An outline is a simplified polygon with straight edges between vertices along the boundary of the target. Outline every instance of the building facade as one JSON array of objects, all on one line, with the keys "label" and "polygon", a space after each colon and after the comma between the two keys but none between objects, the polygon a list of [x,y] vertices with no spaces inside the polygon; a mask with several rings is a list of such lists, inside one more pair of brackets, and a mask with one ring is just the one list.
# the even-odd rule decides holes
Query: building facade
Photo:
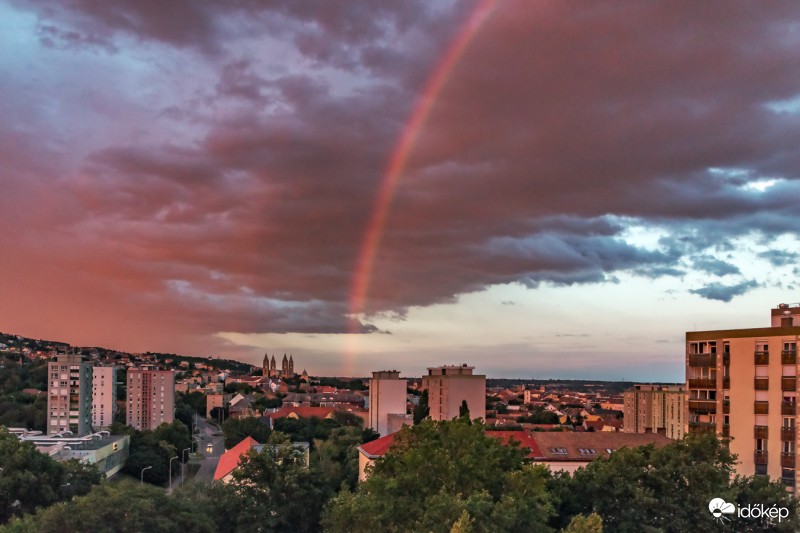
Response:
[{"label": "building facade", "polygon": [[116,367],[112,366],[97,366],[92,368],[92,426],[95,431],[109,428],[113,422],[116,411]]},{"label": "building facade", "polygon": [[48,362],[48,405],[46,430],[48,434],[55,434],[70,431],[76,436],[83,436],[91,433],[92,417],[92,368],[90,362],[84,362],[80,355],[58,355],[55,361]]},{"label": "building facade", "polygon": [[730,450],[738,456],[737,473],[744,475],[767,475],[773,479],[782,481],[789,491],[795,492],[797,480],[796,472],[797,366],[797,344],[800,331],[800,304],[782,304],[771,311],[771,326],[758,328],[686,332],[686,364],[688,397],[688,424],[690,433],[713,432],[731,438]]},{"label": "building facade", "polygon": [[369,420],[368,425],[381,435],[391,434],[389,415],[406,414],[407,380],[399,378],[399,371],[375,371],[369,385]]},{"label": "building facade", "polygon": [[127,376],[127,405],[126,424],[138,430],[152,430],[164,423],[172,423],[174,419],[175,373],[170,370],[156,370],[144,368],[129,368]]},{"label": "building facade", "polygon": [[422,389],[428,391],[428,403],[430,410],[430,417],[434,420],[448,420],[458,417],[462,403],[466,401],[471,419],[481,418],[485,420],[486,390],[486,376],[473,374],[474,367],[463,365],[452,365],[428,368],[428,375],[422,377]]},{"label": "building facade", "polygon": [[686,430],[686,385],[635,384],[633,389],[624,392],[624,408],[623,431],[627,433],[659,433],[675,440],[683,438]]}]

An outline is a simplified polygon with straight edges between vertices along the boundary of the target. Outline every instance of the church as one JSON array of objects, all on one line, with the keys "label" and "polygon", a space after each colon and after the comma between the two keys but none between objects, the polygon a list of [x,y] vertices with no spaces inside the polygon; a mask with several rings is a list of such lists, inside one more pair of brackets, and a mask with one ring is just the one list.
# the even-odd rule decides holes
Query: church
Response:
[{"label": "church", "polygon": [[270,359],[268,354],[265,354],[263,361],[262,372],[263,370],[263,376],[273,378],[271,377],[291,378],[295,377],[293,356],[289,355],[288,359],[286,354],[284,354],[280,371],[278,370],[274,354]]}]

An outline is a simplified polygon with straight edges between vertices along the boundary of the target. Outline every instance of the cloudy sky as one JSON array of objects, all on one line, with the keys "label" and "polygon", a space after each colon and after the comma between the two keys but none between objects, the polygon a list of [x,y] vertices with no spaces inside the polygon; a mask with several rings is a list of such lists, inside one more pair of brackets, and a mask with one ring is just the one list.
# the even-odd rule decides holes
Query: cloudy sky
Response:
[{"label": "cloudy sky", "polygon": [[126,350],[220,355],[258,363],[264,353],[293,353],[297,366],[315,374],[361,375],[390,367],[417,376],[429,365],[468,362],[490,376],[683,380],[683,335],[686,330],[764,326],[775,303],[799,301],[797,220],[800,213],[800,5],[794,2],[748,3],[324,1],[66,0],[62,2],[0,0],[0,331]]}]

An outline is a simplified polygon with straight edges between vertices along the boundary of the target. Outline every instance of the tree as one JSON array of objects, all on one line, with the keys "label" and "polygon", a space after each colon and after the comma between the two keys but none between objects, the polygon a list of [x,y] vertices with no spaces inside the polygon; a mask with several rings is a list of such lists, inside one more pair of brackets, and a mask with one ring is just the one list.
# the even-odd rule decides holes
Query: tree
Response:
[{"label": "tree", "polygon": [[275,431],[260,452],[249,451],[233,474],[232,488],[240,498],[239,506],[236,510],[237,529],[247,531],[257,530],[269,532],[288,531],[305,532],[318,531],[323,506],[330,493],[318,472],[306,466],[302,454],[297,451],[286,436]]},{"label": "tree", "polygon": [[416,425],[429,416],[430,412],[428,401],[428,389],[422,391],[419,401],[418,405],[414,407],[413,414],[413,421],[414,425]]},{"label": "tree", "polygon": [[[597,513],[608,530],[624,532],[673,532],[715,530],[716,525],[707,505],[716,496],[738,504],[774,502],[788,506],[792,514],[775,531],[796,531],[800,529],[797,514],[796,501],[787,496],[782,487],[763,478],[733,478],[733,470],[736,460],[725,444],[713,435],[691,435],[684,439],[658,449],[651,445],[632,449],[624,448],[614,452],[608,459],[597,459],[584,468],[577,470],[573,476],[557,475],[551,482],[550,489],[561,503],[553,526],[565,527],[574,515]],[[753,531],[768,531],[764,524],[756,522]],[[737,522],[737,532],[749,525]]]},{"label": "tree", "polygon": [[96,467],[76,460],[59,463],[47,455],[37,451],[32,443],[23,442],[3,428],[0,428],[0,464],[2,468],[0,475],[0,523],[5,522],[14,514],[31,512],[40,507],[45,507],[70,496],[85,494],[93,484],[99,483],[103,476],[99,472]]},{"label": "tree", "polygon": [[160,489],[134,482],[123,481],[95,486],[88,495],[74,498],[70,501],[54,505],[35,514],[16,520],[9,525],[8,530],[15,533],[54,533],[96,531],[118,532],[145,531],[156,532],[189,531],[202,533],[218,531],[205,508],[185,499],[169,497]]},{"label": "tree", "polygon": [[592,513],[589,515],[578,515],[573,517],[566,529],[563,529],[564,533],[603,533],[603,522],[601,517],[597,513]]},{"label": "tree", "polygon": [[464,418],[465,420],[469,420],[470,418],[470,413],[468,405],[466,401],[467,400],[462,400],[462,403],[459,408],[459,418]]},{"label": "tree", "polygon": [[480,422],[471,423],[461,417],[450,421],[425,420],[413,427],[405,427],[396,434],[393,446],[383,458],[376,461],[368,479],[353,492],[345,489],[329,503],[322,522],[327,531],[448,531],[456,525],[462,530],[508,530],[549,531],[547,523],[553,507],[546,489],[550,474],[543,466],[524,465],[525,451],[515,446],[506,446],[497,439],[485,435],[484,425]]},{"label": "tree", "polygon": [[271,431],[269,427],[258,418],[254,417],[246,417],[239,419],[228,418],[222,425],[222,429],[225,437],[224,442],[226,449],[230,449],[244,439],[249,436],[261,444],[266,443],[269,438]]}]

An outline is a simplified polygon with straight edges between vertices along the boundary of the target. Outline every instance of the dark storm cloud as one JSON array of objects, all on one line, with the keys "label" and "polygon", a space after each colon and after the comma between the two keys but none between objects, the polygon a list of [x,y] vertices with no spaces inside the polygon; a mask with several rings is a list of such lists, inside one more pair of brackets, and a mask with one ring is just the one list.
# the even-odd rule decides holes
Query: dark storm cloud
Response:
[{"label": "dark storm cloud", "polygon": [[[37,17],[33,66],[3,78],[0,108],[7,117],[0,130],[0,152],[3,156],[0,238],[9,254],[0,271],[18,287],[1,286],[20,298],[27,294],[65,304],[80,294],[93,304],[70,319],[70,326],[88,328],[101,313],[103,330],[138,320],[202,338],[215,331],[320,333],[375,330],[349,316],[349,297],[361,244],[391,155],[428,80],[465,23],[474,5],[383,2],[243,2],[225,3],[74,0],[66,3],[14,2]],[[652,278],[700,272],[723,276],[739,273],[721,254],[735,251],[736,238],[755,235],[767,241],[794,232],[800,205],[799,115],[772,105],[800,94],[799,38],[792,23],[800,14],[798,5],[623,3],[500,2],[466,48],[435,99],[404,168],[380,242],[365,311],[400,318],[410,307],[455,301],[458,296],[501,283],[566,285],[617,281],[621,272]],[[690,292],[724,302],[766,281],[757,278],[733,285],[713,283]],[[627,237],[631,227],[654,228],[665,234],[653,250]],[[792,261],[790,255],[769,252],[761,256],[776,265]],[[147,326],[125,326],[131,339],[148,334]],[[45,264],[57,270],[59,283],[45,281]],[[771,187],[753,187],[766,178],[776,180]],[[36,319],[32,309],[18,320]]]},{"label": "dark storm cloud", "polygon": [[740,296],[751,290],[756,288],[760,285],[754,280],[748,280],[734,285],[726,285],[719,283],[712,283],[704,287],[697,289],[690,289],[689,292],[710,300],[716,300],[724,302],[730,302],[736,296]]}]

